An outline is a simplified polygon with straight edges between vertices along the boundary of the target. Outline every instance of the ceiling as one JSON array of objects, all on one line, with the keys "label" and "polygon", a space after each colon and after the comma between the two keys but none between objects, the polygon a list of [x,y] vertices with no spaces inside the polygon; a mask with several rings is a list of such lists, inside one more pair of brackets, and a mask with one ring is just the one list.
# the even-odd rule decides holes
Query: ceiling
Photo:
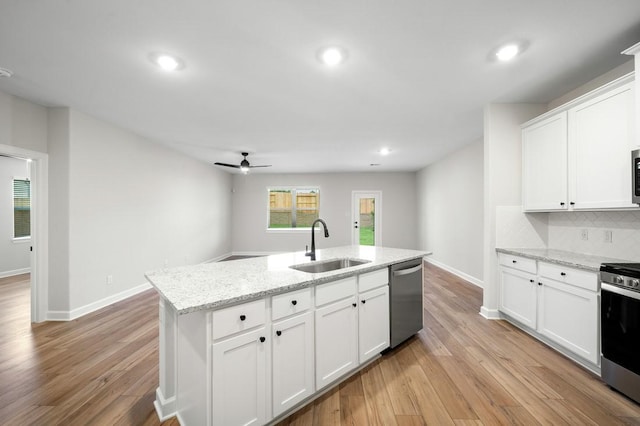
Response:
[{"label": "ceiling", "polygon": [[[491,102],[547,102],[631,59],[619,53],[640,40],[640,1],[636,0],[348,0],[82,0],[48,1],[1,0],[0,5],[0,67],[11,69],[14,77],[0,79],[0,90],[49,106],[69,106],[211,163],[215,162],[240,163],[242,151],[248,151],[251,163],[274,165],[251,173],[414,171],[482,137],[483,106]],[[336,44],[348,50],[348,60],[338,68],[326,68],[316,58],[319,47]],[[174,53],[186,63],[183,70],[172,73],[163,72],[148,59],[153,52]],[[513,41],[525,43],[527,49],[510,64],[493,60],[492,53],[500,44]],[[377,150],[387,146],[393,151],[383,158]]]}]

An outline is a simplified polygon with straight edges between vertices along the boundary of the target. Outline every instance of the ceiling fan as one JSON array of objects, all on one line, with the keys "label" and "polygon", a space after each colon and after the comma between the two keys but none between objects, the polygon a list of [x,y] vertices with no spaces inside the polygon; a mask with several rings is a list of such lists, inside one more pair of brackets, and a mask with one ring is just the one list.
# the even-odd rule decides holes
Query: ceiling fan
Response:
[{"label": "ceiling fan", "polygon": [[246,157],[250,154],[246,152],[242,152],[243,159],[239,165],[218,162],[214,163],[216,165],[240,169],[242,173],[247,174],[251,168],[271,167],[271,165],[263,165],[251,166]]}]

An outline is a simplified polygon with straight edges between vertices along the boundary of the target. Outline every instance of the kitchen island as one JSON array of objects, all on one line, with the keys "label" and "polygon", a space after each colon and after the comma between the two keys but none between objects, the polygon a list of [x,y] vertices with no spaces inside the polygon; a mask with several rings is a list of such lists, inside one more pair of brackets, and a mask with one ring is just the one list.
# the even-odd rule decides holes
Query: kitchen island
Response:
[{"label": "kitchen island", "polygon": [[[180,424],[264,424],[287,415],[329,388],[363,367],[389,346],[389,266],[430,255],[422,251],[366,246],[347,246],[317,251],[317,261],[311,261],[301,252],[167,269],[147,273],[146,277],[160,294],[160,385],[156,393],[155,407],[161,420],[177,414]],[[304,272],[290,267],[321,264],[334,259],[349,259],[361,264],[323,272]]]}]

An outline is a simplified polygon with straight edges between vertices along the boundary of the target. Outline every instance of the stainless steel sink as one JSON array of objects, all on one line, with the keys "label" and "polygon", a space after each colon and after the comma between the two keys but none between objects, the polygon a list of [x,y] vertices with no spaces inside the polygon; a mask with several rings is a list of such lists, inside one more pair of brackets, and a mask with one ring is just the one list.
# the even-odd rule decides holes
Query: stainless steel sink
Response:
[{"label": "stainless steel sink", "polygon": [[332,259],[289,266],[292,269],[309,273],[319,273],[352,267],[368,263],[371,261],[365,260],[349,258],[338,258],[336,259]]}]

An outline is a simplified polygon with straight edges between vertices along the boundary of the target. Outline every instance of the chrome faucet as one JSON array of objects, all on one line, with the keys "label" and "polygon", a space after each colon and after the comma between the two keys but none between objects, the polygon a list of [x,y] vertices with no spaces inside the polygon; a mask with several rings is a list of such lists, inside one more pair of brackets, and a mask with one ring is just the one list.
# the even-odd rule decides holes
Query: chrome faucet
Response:
[{"label": "chrome faucet", "polygon": [[306,252],[304,256],[310,256],[311,260],[314,261],[316,260],[315,247],[315,234],[314,230],[316,223],[320,222],[322,225],[324,229],[324,234],[325,238],[329,237],[328,229],[326,224],[324,220],[320,219],[316,219],[313,223],[311,227],[311,251]]}]

